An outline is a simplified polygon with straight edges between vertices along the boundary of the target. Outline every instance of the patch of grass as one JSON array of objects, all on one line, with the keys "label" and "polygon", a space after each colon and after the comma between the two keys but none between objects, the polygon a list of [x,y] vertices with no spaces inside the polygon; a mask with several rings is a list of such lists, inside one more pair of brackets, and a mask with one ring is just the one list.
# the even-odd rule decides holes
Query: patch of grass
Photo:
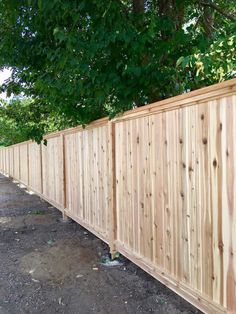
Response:
[{"label": "patch of grass", "polygon": [[33,215],[42,215],[46,213],[42,210],[35,210],[30,213]]}]

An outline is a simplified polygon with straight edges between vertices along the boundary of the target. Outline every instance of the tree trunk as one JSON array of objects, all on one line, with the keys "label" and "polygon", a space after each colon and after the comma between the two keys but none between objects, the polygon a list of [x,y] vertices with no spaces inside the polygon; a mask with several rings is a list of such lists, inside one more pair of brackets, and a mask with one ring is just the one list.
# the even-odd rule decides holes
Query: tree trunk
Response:
[{"label": "tree trunk", "polygon": [[133,0],[133,12],[136,14],[144,13],[144,0]]},{"label": "tree trunk", "polygon": [[214,14],[211,9],[212,8],[207,7],[204,7],[203,11],[203,15],[202,22],[206,37],[209,38],[213,37],[212,36],[213,29],[214,23]]}]

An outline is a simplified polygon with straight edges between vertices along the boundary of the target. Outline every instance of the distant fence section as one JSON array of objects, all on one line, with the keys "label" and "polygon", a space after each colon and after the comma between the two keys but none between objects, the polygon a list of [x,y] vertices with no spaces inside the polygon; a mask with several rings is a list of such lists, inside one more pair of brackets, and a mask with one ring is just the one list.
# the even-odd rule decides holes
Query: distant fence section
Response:
[{"label": "distant fence section", "polygon": [[215,85],[126,112],[122,116],[110,121],[106,118],[93,122],[84,129],[80,127],[66,130],[45,136],[48,145],[34,143],[30,141],[0,149],[0,171],[20,182],[62,211],[63,215],[70,217],[109,244],[112,252],[118,251],[177,293],[206,313],[236,313],[236,78],[229,81]]},{"label": "distant fence section", "polygon": [[107,243],[109,239],[109,208],[110,204],[109,197],[109,190],[110,186],[109,179],[109,136],[107,120],[102,121],[85,130],[81,128],[64,135],[64,148],[65,158],[64,162],[65,170],[65,180],[66,184],[65,193],[65,200],[66,214],[93,232]]}]

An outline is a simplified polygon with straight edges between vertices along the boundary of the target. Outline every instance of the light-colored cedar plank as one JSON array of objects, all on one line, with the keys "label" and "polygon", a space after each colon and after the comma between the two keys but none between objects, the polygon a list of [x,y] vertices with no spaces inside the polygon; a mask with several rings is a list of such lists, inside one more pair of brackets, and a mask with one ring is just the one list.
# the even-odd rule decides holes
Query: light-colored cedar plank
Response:
[{"label": "light-colored cedar plank", "polygon": [[221,127],[220,129],[221,122],[219,121],[218,106],[217,101],[210,102],[209,141],[209,148],[210,156],[209,160],[210,164],[211,190],[211,194],[210,196],[211,200],[212,222],[212,247],[213,263],[211,273],[212,271],[212,292],[213,300],[222,304],[223,301],[222,296],[222,260],[223,256],[222,243],[222,232],[221,228],[222,222],[222,207],[221,197],[222,197],[220,188],[222,172],[221,155],[220,156],[221,148]]},{"label": "light-colored cedar plank", "polygon": [[[231,311],[236,313],[236,279],[235,281],[236,275],[236,178],[236,145],[235,141],[236,135],[236,97],[235,95],[231,98],[231,102],[228,102],[228,106],[232,106],[232,110],[230,110],[232,115],[233,120],[232,131],[232,136],[230,139],[230,143],[232,146],[232,155],[231,153],[232,164],[231,162],[232,167],[228,167],[229,171],[231,171],[231,182],[229,182],[229,187],[232,182],[233,186],[231,190],[232,193],[231,198],[232,201],[231,206],[230,213],[231,229],[229,230],[230,234],[231,241],[229,251],[230,266],[228,272],[227,280],[228,278],[227,291],[228,296],[227,299],[227,306]],[[225,100],[228,101],[228,99]],[[233,173],[233,178],[232,176]]]},{"label": "light-colored cedar plank", "polygon": [[181,214],[182,224],[182,267],[183,279],[182,279],[184,283],[189,283],[190,278],[189,259],[189,224],[188,201],[189,182],[188,177],[188,158],[189,142],[188,133],[189,129],[188,112],[185,107],[182,111],[182,128],[183,144],[183,148],[181,151],[182,156],[181,156],[183,168],[182,166],[182,175],[181,177],[182,181],[181,185],[182,189],[180,193],[182,200]]},{"label": "light-colored cedar plank", "polygon": [[145,229],[144,231],[145,225],[144,226],[145,218],[145,200],[144,202],[145,196],[145,176],[146,172],[145,161],[145,153],[146,153],[144,149],[145,145],[145,141],[148,140],[144,137],[145,119],[146,118],[140,118],[139,121],[139,129],[140,127],[139,136],[139,151],[138,153],[140,157],[139,162],[140,160],[140,164],[139,173],[140,171],[139,180],[139,230],[137,230],[139,237],[139,250],[142,255],[146,254],[145,253],[145,243],[146,239],[144,237]]},{"label": "light-colored cedar plank", "polygon": [[138,182],[137,177],[139,169],[138,168],[137,158],[138,152],[138,145],[139,137],[137,123],[139,123],[135,120],[131,121],[131,153],[132,151],[131,163],[132,167],[131,180],[132,187],[131,191],[132,199],[131,197],[132,205],[132,224],[133,246],[133,250],[138,253],[138,235],[136,231],[136,229],[138,225],[138,205],[139,207],[138,200]]},{"label": "light-colored cedar plank", "polygon": [[145,170],[144,177],[143,185],[144,191],[144,238],[145,239],[144,246],[144,252],[145,256],[151,260],[153,260],[153,243],[152,226],[153,218],[151,204],[152,206],[151,199],[152,194],[151,187],[150,167],[151,161],[151,156],[150,152],[152,143],[150,135],[150,122],[149,117],[145,117],[144,119],[143,132],[144,139],[143,143],[144,159],[144,172]]},{"label": "light-colored cedar plank", "polygon": [[[115,132],[115,153],[114,151],[116,163],[115,164],[115,171],[116,189],[115,187],[116,193],[116,202],[117,222],[117,239],[121,240],[122,229],[121,218],[121,200],[122,196],[121,191],[122,175],[121,173],[122,147],[121,142],[122,144],[121,133],[121,123],[116,123],[114,124]],[[116,148],[118,144],[119,149],[119,153],[116,149]]]},{"label": "light-colored cedar plank", "polygon": [[128,141],[129,141],[128,137],[129,127],[129,123],[125,122],[125,127],[123,141],[124,144],[123,149],[124,153],[123,154],[122,173],[123,177],[123,219],[122,223],[124,226],[123,232],[124,234],[123,239],[125,244],[128,245],[129,237],[129,226],[128,219],[129,211],[131,210],[127,210],[128,206],[128,181],[129,181],[128,177],[129,175],[127,169],[128,171]]},{"label": "light-colored cedar plank", "polygon": [[153,145],[152,149],[153,159],[153,186],[152,190],[153,196],[152,198],[153,202],[153,209],[154,221],[153,225],[154,229],[154,241],[155,251],[154,262],[164,268],[164,255],[163,251],[164,245],[164,223],[163,225],[164,217],[164,196],[163,159],[163,134],[162,117],[158,115],[154,115],[152,119],[150,119],[152,124],[152,139]]},{"label": "light-colored cedar plank", "polygon": [[172,249],[172,253],[174,257],[172,263],[172,272],[175,277],[178,277],[179,273],[178,262],[180,258],[180,252],[178,248],[179,244],[179,234],[180,226],[177,222],[178,222],[178,210],[179,184],[180,186],[179,179],[179,164],[180,160],[179,149],[179,145],[182,145],[181,142],[179,131],[179,125],[178,112],[176,109],[173,113],[173,121],[174,125],[172,126],[174,130],[173,137],[173,155],[174,159],[173,166],[173,174],[172,185],[173,189],[172,193],[173,195],[172,208],[173,206],[172,213],[173,211],[172,220],[173,232],[172,236],[173,238]]},{"label": "light-colored cedar plank", "polygon": [[195,158],[194,162],[195,166],[195,209],[196,213],[195,230],[195,285],[200,292],[202,289],[202,249],[201,245],[202,227],[201,223],[202,217],[201,190],[200,185],[202,184],[201,179],[201,168],[200,164],[201,144],[201,140],[200,136],[201,132],[200,130],[201,118],[201,113],[199,113],[199,106],[195,106],[195,119],[196,124],[195,131]]},{"label": "light-colored cedar plank", "polygon": [[168,125],[168,113],[164,113],[162,116],[162,123],[163,131],[162,133],[163,137],[161,145],[163,145],[163,165],[162,163],[163,171],[163,184],[164,190],[163,188],[164,200],[164,213],[163,217],[164,233],[164,251],[163,249],[164,257],[164,266],[168,273],[172,272],[171,271],[171,241],[170,237],[171,233],[170,226],[171,216],[170,207],[170,203],[169,203],[171,195],[169,194],[171,181],[170,174],[170,154],[167,152],[171,149],[167,148],[171,145],[169,135],[170,135],[168,131],[169,131],[167,127]]},{"label": "light-colored cedar plank", "polygon": [[224,276],[224,284],[223,288],[224,296],[224,304],[232,313],[236,313],[236,283],[235,276],[236,278],[235,253],[236,253],[235,246],[235,230],[236,226],[235,215],[235,174],[236,176],[235,167],[235,142],[236,128],[235,121],[236,123],[235,97],[226,98],[220,106],[225,109],[224,114],[227,124],[222,122],[222,131],[227,136],[224,142],[226,144],[222,150],[222,154],[224,165],[225,174],[223,179],[224,195],[222,204],[222,208],[224,208],[224,213],[222,221],[223,232],[221,232],[222,239],[223,259],[223,263],[224,263],[222,271]]},{"label": "light-colored cedar plank", "polygon": [[108,124],[108,147],[106,145],[106,150],[108,149],[108,157],[109,161],[108,166],[108,170],[107,174],[109,177],[108,189],[109,193],[108,200],[108,221],[106,221],[106,227],[108,223],[109,233],[109,242],[110,250],[112,255],[116,252],[115,241],[117,238],[117,225],[118,221],[116,202],[116,175],[117,171],[116,166],[116,157],[115,153],[116,137],[116,128],[114,123],[110,122]]},{"label": "light-colored cedar plank", "polygon": [[120,186],[120,195],[121,199],[120,206],[120,229],[121,227],[120,234],[120,238],[123,243],[125,242],[125,239],[126,227],[124,223],[125,219],[125,216],[126,204],[124,196],[125,192],[125,182],[126,178],[124,174],[124,167],[126,164],[126,156],[125,158],[126,152],[126,123],[122,125],[122,130],[120,127],[121,139],[121,151],[119,154],[121,159]]},{"label": "light-colored cedar plank", "polygon": [[129,209],[127,212],[127,221],[128,225],[127,232],[128,246],[132,248],[134,244],[133,241],[133,209],[132,184],[132,175],[133,171],[132,158],[132,123],[128,121],[127,126],[127,158],[126,162],[127,166],[126,168],[127,180],[127,205]]},{"label": "light-colored cedar plank", "polygon": [[79,161],[79,166],[78,166],[80,170],[79,182],[80,188],[80,213],[81,211],[80,217],[83,219],[85,219],[84,205],[84,151],[83,136],[82,132],[80,132],[78,133],[79,139],[78,144],[79,156],[78,155]]},{"label": "light-colored cedar plank", "polygon": [[196,131],[197,127],[196,122],[196,107],[192,107],[188,110],[190,115],[188,116],[189,122],[189,141],[188,148],[189,146],[188,157],[188,166],[187,164],[188,169],[189,189],[189,222],[189,255],[190,277],[190,283],[192,287],[197,286],[197,230],[197,226],[198,218],[197,220],[196,199],[196,175],[197,171],[196,158]]},{"label": "light-colored cedar plank", "polygon": [[136,239],[136,253],[140,253],[140,240],[139,231],[141,215],[142,207],[140,206],[142,197],[141,198],[140,192],[142,184],[142,180],[141,179],[142,175],[141,168],[141,162],[140,145],[141,147],[140,138],[141,130],[140,128],[139,121],[137,118],[136,123],[136,150],[137,148],[136,154],[137,166],[137,170],[135,173],[136,186],[137,192],[136,197],[137,195],[136,206],[136,212],[135,214],[137,218],[136,219],[136,225],[134,231],[135,235],[134,236]]}]

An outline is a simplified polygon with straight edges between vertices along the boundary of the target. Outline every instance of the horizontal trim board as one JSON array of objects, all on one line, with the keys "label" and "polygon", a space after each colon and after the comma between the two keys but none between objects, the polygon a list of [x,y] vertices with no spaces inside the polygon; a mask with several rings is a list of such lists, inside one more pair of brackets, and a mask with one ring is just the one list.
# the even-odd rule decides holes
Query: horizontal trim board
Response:
[{"label": "horizontal trim board", "polygon": [[81,219],[73,215],[70,211],[65,209],[64,211],[66,215],[67,216],[78,223],[79,224],[92,233],[97,237],[101,239],[103,241],[108,244],[109,241],[100,233],[95,230],[90,226],[89,225],[89,224],[85,222]]},{"label": "horizontal trim board", "polygon": [[205,298],[195,290],[191,289],[187,286],[180,282],[176,280],[159,268],[145,260],[145,257],[139,256],[130,250],[126,247],[119,241],[115,241],[115,244],[118,251],[127,258],[152,276],[163,284],[182,297],[190,303],[205,313],[224,314],[228,313],[226,309],[216,304],[213,304],[213,301]]},{"label": "horizontal trim board", "polygon": [[107,118],[103,118],[94,121],[90,123],[84,127],[83,127],[80,125],[79,125],[75,127],[60,131],[59,131],[45,135],[43,138],[47,140],[48,139],[55,137],[57,137],[61,135],[67,135],[72,134],[76,132],[86,131],[86,130],[94,128],[105,125],[108,123],[109,119]]},{"label": "horizontal trim board", "polygon": [[163,105],[158,105],[159,103],[151,108],[147,108],[149,105],[143,107],[143,110],[136,112],[135,109],[128,114],[125,113],[119,117],[115,118],[113,121],[116,123],[124,121],[132,120],[133,119],[147,116],[164,112],[168,112],[183,108],[206,103],[207,102],[219,99],[223,96],[228,97],[236,94],[236,88],[235,91],[223,94],[223,95],[214,96],[204,99],[196,101],[185,102],[177,102],[171,106]]}]

